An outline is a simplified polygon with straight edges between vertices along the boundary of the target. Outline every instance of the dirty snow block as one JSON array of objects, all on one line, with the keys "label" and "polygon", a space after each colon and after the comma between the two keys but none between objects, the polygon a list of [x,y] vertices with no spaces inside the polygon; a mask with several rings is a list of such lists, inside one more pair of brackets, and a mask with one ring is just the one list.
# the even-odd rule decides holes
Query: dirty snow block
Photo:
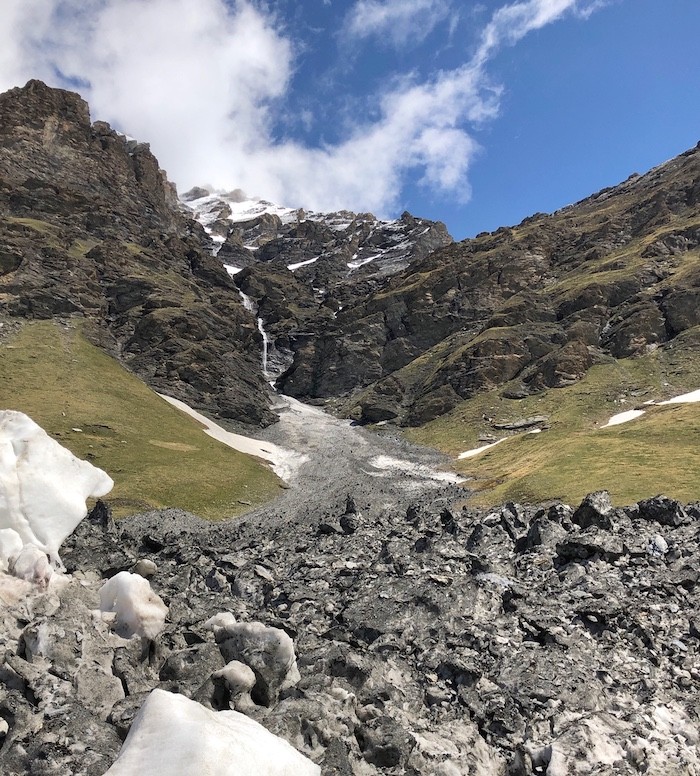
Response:
[{"label": "dirty snow block", "polygon": [[111,490],[114,483],[106,473],[88,462],[79,459],[53,439],[25,414],[9,410],[0,411],[0,529],[13,529],[19,536],[23,545],[32,544],[50,556],[53,562],[60,566],[59,547],[87,514],[86,498],[101,497]]},{"label": "dirty snow block", "polygon": [[206,623],[214,630],[215,639],[226,662],[239,661],[254,671],[256,681],[251,693],[252,700],[258,705],[271,706],[276,702],[281,691],[297,684],[301,677],[297,667],[293,641],[285,632],[277,628],[264,626],[261,622],[245,623],[237,623],[231,615],[225,620],[219,615]]},{"label": "dirty snow block", "polygon": [[114,628],[118,635],[127,638],[138,636],[153,639],[163,630],[168,608],[157,594],[152,589],[147,579],[123,570],[108,580],[100,589],[100,608],[102,612],[116,612]]},{"label": "dirty snow block", "polygon": [[53,574],[53,568],[50,563],[47,554],[32,544],[27,544],[21,550],[19,554],[11,564],[11,568],[12,574],[16,577],[32,583],[37,584],[40,588],[45,589],[49,583]]},{"label": "dirty snow block", "polygon": [[170,776],[192,776],[196,774],[215,774],[219,776],[321,776],[321,769],[282,739],[272,734],[257,722],[235,711],[214,712],[183,696],[156,689],[146,699],[134,721],[118,757],[105,776],[133,776],[137,774],[166,774]]}]

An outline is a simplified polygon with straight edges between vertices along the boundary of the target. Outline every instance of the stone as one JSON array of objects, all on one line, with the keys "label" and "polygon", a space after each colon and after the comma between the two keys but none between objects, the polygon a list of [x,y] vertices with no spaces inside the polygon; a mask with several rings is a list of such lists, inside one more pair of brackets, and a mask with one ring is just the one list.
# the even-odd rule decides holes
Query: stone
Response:
[{"label": "stone", "polygon": [[592,526],[611,531],[614,526],[613,515],[613,508],[608,491],[597,491],[586,496],[571,517],[572,522],[585,529]]},{"label": "stone", "polygon": [[638,514],[641,519],[650,521],[654,521],[662,525],[671,526],[678,526],[683,524],[689,520],[688,516],[683,506],[676,501],[663,496],[658,496],[653,498],[638,502]]}]

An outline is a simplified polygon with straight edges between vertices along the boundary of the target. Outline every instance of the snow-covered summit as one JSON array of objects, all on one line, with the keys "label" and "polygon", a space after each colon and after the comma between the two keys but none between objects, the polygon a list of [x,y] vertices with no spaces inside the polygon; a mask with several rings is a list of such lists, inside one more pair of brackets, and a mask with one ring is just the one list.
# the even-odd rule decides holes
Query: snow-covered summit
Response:
[{"label": "snow-covered summit", "polygon": [[[216,224],[220,221],[231,224],[249,221],[266,214],[277,216],[284,223],[291,223],[305,218],[303,210],[284,207],[279,206],[265,200],[253,198],[248,198],[242,190],[236,189],[229,192],[221,192],[202,187],[195,187],[182,195],[181,200],[190,209],[194,212],[196,218],[205,228],[210,227],[216,234],[223,224]],[[220,228],[214,230],[215,225]]]},{"label": "snow-covered summit", "polygon": [[212,250],[231,268],[241,268],[262,262],[294,273],[306,268],[301,274],[318,286],[327,286],[329,280],[337,281],[370,264],[361,274],[390,274],[403,268],[411,261],[449,243],[451,239],[443,224],[414,217],[405,212],[399,219],[382,220],[369,213],[358,214],[347,210],[326,213],[297,208],[282,207],[265,200],[249,198],[239,189],[228,192],[218,192],[197,186],[182,196],[183,204],[192,211],[194,218],[202,225],[212,241]]}]

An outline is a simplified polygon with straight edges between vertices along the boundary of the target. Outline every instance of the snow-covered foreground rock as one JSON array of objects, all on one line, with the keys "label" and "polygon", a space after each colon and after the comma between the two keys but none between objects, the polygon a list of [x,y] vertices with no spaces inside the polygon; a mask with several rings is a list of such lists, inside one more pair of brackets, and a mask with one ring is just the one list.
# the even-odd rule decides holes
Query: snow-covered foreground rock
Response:
[{"label": "snow-covered foreground rock", "polygon": [[215,712],[184,696],[156,689],[146,699],[132,725],[128,736],[117,760],[107,772],[107,776],[133,776],[137,774],[166,774],[170,776],[189,776],[211,774],[218,776],[320,776],[320,768],[298,752],[285,741],[270,733],[260,724],[236,711]]},{"label": "snow-covered foreground rock", "polygon": [[59,549],[63,541],[87,514],[86,498],[103,496],[111,490],[114,483],[108,475],[88,462],[80,460],[54,440],[25,414],[8,410],[0,412],[0,530],[0,568],[5,567],[19,546],[32,545],[48,555],[55,563],[60,564]]}]

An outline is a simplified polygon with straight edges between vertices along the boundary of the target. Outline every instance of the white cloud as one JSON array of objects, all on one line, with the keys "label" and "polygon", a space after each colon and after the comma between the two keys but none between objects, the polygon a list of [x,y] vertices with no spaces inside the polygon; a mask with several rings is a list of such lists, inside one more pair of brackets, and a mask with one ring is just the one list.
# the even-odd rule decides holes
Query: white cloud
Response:
[{"label": "white cloud", "polygon": [[423,41],[439,23],[449,16],[451,4],[449,0],[357,0],[346,17],[345,28],[345,35],[352,39],[376,38],[398,47],[406,45],[410,41]]},{"label": "white cloud", "polygon": [[516,43],[530,32],[541,28],[559,19],[566,14],[572,12],[585,17],[604,4],[599,0],[526,0],[504,6],[497,10],[482,33],[480,47],[473,61],[485,63],[496,50],[505,44],[511,45]]},{"label": "white cloud", "polygon": [[[295,43],[284,35],[276,18],[248,0],[61,0],[2,0],[4,20],[0,32],[0,88],[5,89],[37,76],[54,85],[84,84],[78,89],[90,103],[94,118],[104,119],[133,136],[150,142],[155,153],[181,191],[204,181],[222,189],[235,188],[285,204],[320,209],[349,208],[387,214],[398,205],[407,178],[416,177],[429,188],[464,201],[469,197],[467,173],[478,147],[469,128],[498,116],[500,89],[490,84],[485,67],[499,49],[570,12],[588,13],[599,0],[530,0],[501,7],[483,30],[474,57],[460,67],[420,81],[412,73],[389,83],[382,94],[374,95],[373,117],[347,128],[339,142],[313,147],[273,137],[274,118],[285,115],[282,104],[294,76]],[[412,25],[415,18],[407,11],[447,5],[434,0],[389,3],[361,0],[365,11],[402,7]]]}]

